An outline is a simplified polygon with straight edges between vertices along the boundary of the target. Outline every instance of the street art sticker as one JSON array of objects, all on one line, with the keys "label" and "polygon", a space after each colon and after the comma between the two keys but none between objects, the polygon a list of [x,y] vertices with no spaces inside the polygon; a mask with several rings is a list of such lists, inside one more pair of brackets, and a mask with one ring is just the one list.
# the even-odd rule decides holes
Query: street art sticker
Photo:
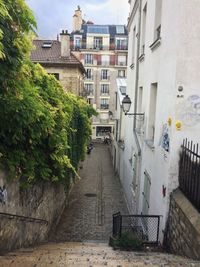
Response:
[{"label": "street art sticker", "polygon": [[0,188],[0,204],[1,204],[5,205],[7,202],[7,191],[5,186],[1,187]]},{"label": "street art sticker", "polygon": [[167,152],[169,152],[170,147],[168,146],[170,146],[170,142],[169,129],[168,125],[167,123],[163,125],[162,133],[161,135],[160,142],[160,146]]},{"label": "street art sticker", "polygon": [[187,99],[180,102],[177,108],[177,114],[180,119],[184,125],[192,127],[192,126],[196,126],[199,122],[200,124],[200,96],[198,95],[192,95],[187,98]]}]

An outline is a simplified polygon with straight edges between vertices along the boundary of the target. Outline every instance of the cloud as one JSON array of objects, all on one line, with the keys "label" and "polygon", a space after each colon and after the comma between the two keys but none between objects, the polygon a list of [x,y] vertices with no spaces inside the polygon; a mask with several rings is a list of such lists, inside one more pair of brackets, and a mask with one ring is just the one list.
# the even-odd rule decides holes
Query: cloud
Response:
[{"label": "cloud", "polygon": [[98,0],[73,0],[73,2],[69,2],[66,0],[26,0],[27,3],[34,12],[37,21],[38,27],[38,31],[39,35],[45,38],[55,38],[61,29],[68,29],[70,32],[72,29],[72,19],[74,12],[78,5],[80,5],[83,12],[84,18],[86,20],[92,20],[96,24],[126,24],[129,10],[128,0],[101,0],[101,2]]}]

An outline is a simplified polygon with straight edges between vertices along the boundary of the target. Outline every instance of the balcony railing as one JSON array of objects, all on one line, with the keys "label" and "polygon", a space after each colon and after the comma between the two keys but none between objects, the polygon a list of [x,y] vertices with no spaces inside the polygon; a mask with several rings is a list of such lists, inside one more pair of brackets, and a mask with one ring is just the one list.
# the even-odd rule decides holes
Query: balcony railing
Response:
[{"label": "balcony railing", "polygon": [[107,66],[111,65],[110,64],[110,62],[108,61],[100,61],[99,60],[98,65]]},{"label": "balcony railing", "polygon": [[87,65],[93,65],[93,60],[84,60],[84,64]]},{"label": "balcony railing", "polygon": [[74,51],[78,51],[82,49],[97,50],[120,50],[124,51],[128,50],[128,45],[117,45],[113,44],[107,45],[97,45],[89,44],[91,45],[87,44],[81,44],[80,46],[76,46],[72,45],[71,44],[70,49]]},{"label": "balcony railing", "polygon": [[127,63],[125,62],[119,61],[115,63],[117,64],[115,65],[122,66],[127,66]]},{"label": "balcony railing", "polygon": [[109,91],[103,92],[101,90],[101,96],[108,96],[109,95]]},{"label": "balcony railing", "polygon": [[128,50],[128,46],[126,45],[116,45],[115,48],[117,50]]},{"label": "balcony railing", "polygon": [[107,110],[109,109],[109,104],[101,104],[100,107],[100,109]]},{"label": "balcony railing", "polygon": [[87,76],[86,75],[85,80],[93,80],[93,75],[89,75],[91,76]]},{"label": "balcony railing", "polygon": [[102,80],[106,80],[106,81],[110,80],[110,77],[109,76],[105,76],[101,75],[100,78]]}]

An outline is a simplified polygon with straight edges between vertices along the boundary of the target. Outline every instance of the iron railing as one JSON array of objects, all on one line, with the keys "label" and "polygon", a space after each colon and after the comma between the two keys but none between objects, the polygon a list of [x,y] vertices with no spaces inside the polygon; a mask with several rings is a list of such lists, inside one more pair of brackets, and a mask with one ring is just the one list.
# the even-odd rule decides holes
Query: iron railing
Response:
[{"label": "iron railing", "polygon": [[160,216],[158,215],[123,215],[119,212],[115,214],[113,214],[113,236],[114,238],[121,237],[122,234],[126,232],[132,234],[143,242],[143,244],[154,245],[159,245]]},{"label": "iron railing", "polygon": [[36,218],[25,216],[15,214],[0,212],[0,216],[3,217],[7,217],[9,219],[14,219],[27,222],[36,223],[41,223],[48,224],[48,221],[43,219]]},{"label": "iron railing", "polygon": [[189,141],[185,139],[182,144],[181,149],[179,165],[179,185],[180,189],[183,193],[191,202],[197,209],[200,213],[200,160],[199,145]]}]

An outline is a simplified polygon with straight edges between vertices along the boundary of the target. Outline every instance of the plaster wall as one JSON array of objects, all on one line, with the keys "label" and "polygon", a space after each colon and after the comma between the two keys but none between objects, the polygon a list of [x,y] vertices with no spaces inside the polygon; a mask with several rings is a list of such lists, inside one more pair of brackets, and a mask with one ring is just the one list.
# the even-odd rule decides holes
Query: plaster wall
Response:
[{"label": "plaster wall", "polygon": [[[200,67],[200,61],[198,57],[200,48],[200,42],[198,36],[200,29],[199,17],[200,5],[199,1],[195,0],[191,1],[183,0],[171,0],[163,1],[162,7],[161,30],[161,40],[155,48],[150,48],[154,41],[155,1],[142,1],[142,9],[147,2],[146,32],[145,45],[145,54],[139,63],[139,87],[143,87],[143,97],[142,104],[145,114],[144,127],[144,133],[138,136],[139,142],[141,146],[141,169],[138,173],[139,177],[139,200],[136,193],[136,202],[139,203],[138,213],[141,213],[143,204],[144,176],[145,171],[149,174],[151,182],[149,205],[149,214],[155,214],[162,215],[161,226],[161,240],[168,212],[169,202],[169,195],[173,189],[178,186],[178,161],[179,151],[183,138],[189,138],[195,142],[199,142],[199,137],[200,123],[199,116],[200,112],[199,107],[199,90],[200,78],[197,71]],[[133,117],[125,117],[125,130],[124,170],[123,181],[125,191],[130,207],[135,198],[131,197],[131,183],[133,174],[129,165],[129,161],[135,149],[137,153],[137,148],[133,134]],[[148,142],[148,132],[150,93],[151,83],[157,83],[156,117],[155,120],[155,135],[153,144]],[[133,53],[136,53],[137,40],[136,38],[135,51],[132,51],[133,37],[133,30],[136,26],[136,35],[138,32],[138,10],[133,18],[129,28],[129,48],[128,67],[132,62]],[[128,68],[127,93],[134,104],[135,67]],[[169,140],[169,147],[164,146],[164,136],[166,133]],[[181,122],[181,129],[177,131],[176,124],[177,120]],[[182,93],[177,90],[181,85],[183,89]],[[130,112],[134,112],[134,105],[133,103]],[[167,123],[170,117],[171,123]]]}]

